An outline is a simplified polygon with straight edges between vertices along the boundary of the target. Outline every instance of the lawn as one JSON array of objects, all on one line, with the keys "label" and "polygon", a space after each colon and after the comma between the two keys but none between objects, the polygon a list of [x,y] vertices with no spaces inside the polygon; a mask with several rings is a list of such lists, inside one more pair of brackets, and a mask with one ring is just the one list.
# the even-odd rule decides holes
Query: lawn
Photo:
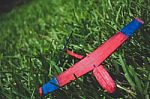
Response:
[{"label": "lawn", "polygon": [[117,91],[113,94],[109,94],[101,88],[93,76],[89,73],[57,91],[49,94],[42,99],[117,99],[132,99],[134,98],[149,99],[150,95],[150,34],[149,36],[150,28],[150,0],[80,0],[31,0],[33,1],[25,5],[14,8],[11,12],[6,13],[0,16],[0,80],[0,99],[40,99],[38,88],[54,76],[57,75],[68,68],[73,64],[79,60],[71,57],[65,53],[61,53],[66,39],[72,31],[73,33],[67,46],[67,48],[77,53],[84,55],[91,52],[122,28],[123,26],[129,22],[135,17],[141,18],[145,23],[132,37],[103,63],[105,67],[109,72],[117,84]]}]

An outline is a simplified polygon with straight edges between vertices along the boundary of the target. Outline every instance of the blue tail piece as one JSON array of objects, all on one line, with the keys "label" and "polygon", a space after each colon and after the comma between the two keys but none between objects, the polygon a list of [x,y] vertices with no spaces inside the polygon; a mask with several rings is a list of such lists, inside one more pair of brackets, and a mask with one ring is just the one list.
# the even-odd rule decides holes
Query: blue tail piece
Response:
[{"label": "blue tail piece", "polygon": [[59,84],[56,78],[53,78],[53,79],[49,81],[41,87],[39,89],[40,96],[44,96],[51,92],[55,91],[55,90],[59,89]]},{"label": "blue tail piece", "polygon": [[122,29],[121,32],[128,36],[130,36],[143,25],[141,24],[144,24],[144,22],[138,18],[136,18],[133,20]]}]

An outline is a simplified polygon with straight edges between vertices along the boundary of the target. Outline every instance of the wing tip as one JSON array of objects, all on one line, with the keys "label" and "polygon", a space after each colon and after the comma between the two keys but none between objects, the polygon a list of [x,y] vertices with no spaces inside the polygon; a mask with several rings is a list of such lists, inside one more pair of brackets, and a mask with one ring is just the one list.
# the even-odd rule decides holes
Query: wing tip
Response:
[{"label": "wing tip", "polygon": [[144,21],[139,18],[136,17],[135,19],[142,24],[144,24]]}]

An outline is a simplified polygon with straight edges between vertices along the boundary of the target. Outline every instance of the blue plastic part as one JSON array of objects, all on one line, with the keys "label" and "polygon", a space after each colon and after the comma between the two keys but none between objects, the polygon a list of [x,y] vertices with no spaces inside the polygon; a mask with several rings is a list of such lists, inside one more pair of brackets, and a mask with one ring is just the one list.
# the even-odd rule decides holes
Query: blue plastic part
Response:
[{"label": "blue plastic part", "polygon": [[131,36],[134,32],[140,28],[143,23],[139,21],[137,20],[139,19],[135,19],[133,20],[128,24],[121,30],[122,33],[128,36]]},{"label": "blue plastic part", "polygon": [[47,94],[56,90],[59,89],[59,85],[57,80],[58,79],[54,78],[51,80],[47,82],[49,83],[44,84],[42,87],[42,92],[43,96],[47,95]]}]

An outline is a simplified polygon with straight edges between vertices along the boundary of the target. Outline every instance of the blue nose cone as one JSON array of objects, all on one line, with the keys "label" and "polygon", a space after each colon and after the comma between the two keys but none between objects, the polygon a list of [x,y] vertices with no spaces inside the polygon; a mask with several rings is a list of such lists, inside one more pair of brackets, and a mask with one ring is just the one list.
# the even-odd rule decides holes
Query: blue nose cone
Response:
[{"label": "blue nose cone", "polygon": [[144,22],[138,18],[136,18],[133,20],[122,29],[121,32],[128,36],[130,36],[143,25],[141,24],[144,24]]},{"label": "blue nose cone", "polygon": [[40,95],[43,96],[47,95],[47,94],[56,90],[59,89],[59,85],[57,80],[58,79],[54,78],[53,79],[49,81],[41,87],[42,88],[38,90],[40,90]]}]

